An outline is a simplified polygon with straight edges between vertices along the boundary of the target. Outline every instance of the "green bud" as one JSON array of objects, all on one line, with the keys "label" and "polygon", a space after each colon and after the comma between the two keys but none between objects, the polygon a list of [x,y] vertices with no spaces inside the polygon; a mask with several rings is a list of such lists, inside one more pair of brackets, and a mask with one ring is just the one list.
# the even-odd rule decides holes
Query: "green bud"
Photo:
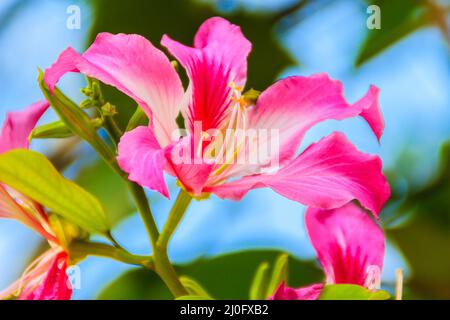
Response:
[{"label": "green bud", "polygon": [[[68,138],[74,136],[73,132],[70,129],[63,121],[55,121],[35,128],[31,133],[28,140],[37,139],[59,139]],[[94,119],[90,120],[91,124],[97,129],[103,126],[103,122],[99,117]]]},{"label": "green bud", "polygon": [[89,237],[89,233],[76,225],[69,222],[62,217],[54,213],[50,213],[48,216],[49,218],[49,222],[53,231],[63,247],[67,249],[73,240],[87,240]]},{"label": "green bud", "polygon": [[82,94],[89,98],[92,97],[93,93],[90,87],[86,87],[88,88],[83,88],[80,90]]},{"label": "green bud", "polygon": [[250,104],[255,104],[261,93],[261,92],[252,88],[253,89],[251,89],[247,91],[243,94],[244,99]]},{"label": "green bud", "polygon": [[93,107],[93,103],[92,100],[88,99],[85,100],[84,100],[80,103],[80,107],[83,109],[89,109]]},{"label": "green bud", "polygon": [[56,87],[52,94],[43,80],[43,72],[39,69],[39,75],[38,82],[45,97],[60,118],[73,133],[90,144],[109,165],[117,172],[121,175],[123,175],[123,173],[118,166],[114,152],[113,152],[99,136],[96,129],[92,123],[89,117],[80,107],[67,97]]},{"label": "green bud", "polygon": [[73,136],[72,131],[68,128],[64,122],[60,121],[54,122],[37,127],[32,131],[29,137],[29,140],[36,139],[48,139],[53,138],[57,139],[66,138]]},{"label": "green bud", "polygon": [[179,65],[178,61],[174,60],[172,60],[171,63],[172,67],[177,71],[179,70]]},{"label": "green bud", "polygon": [[105,116],[115,116],[118,112],[117,113],[117,108],[113,105],[109,103],[105,103],[101,108],[102,114]]}]

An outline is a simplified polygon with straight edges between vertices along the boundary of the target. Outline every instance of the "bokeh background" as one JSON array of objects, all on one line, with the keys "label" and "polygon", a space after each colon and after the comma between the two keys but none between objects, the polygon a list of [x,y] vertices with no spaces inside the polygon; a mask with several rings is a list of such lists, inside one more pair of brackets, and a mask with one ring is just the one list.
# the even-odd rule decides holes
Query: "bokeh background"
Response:
[{"label": "bokeh background", "polygon": [[[47,68],[68,45],[82,52],[99,31],[141,33],[157,45],[164,32],[185,43],[190,43],[197,28],[208,17],[221,15],[240,25],[255,47],[249,61],[249,86],[261,91],[278,78],[293,74],[308,75],[324,71],[343,82],[347,99],[354,101],[364,94],[371,83],[381,88],[380,102],[386,121],[386,131],[379,145],[362,120],[329,121],[319,125],[308,133],[302,148],[333,131],[343,131],[361,150],[380,155],[394,194],[380,217],[388,239],[382,287],[392,292],[396,268],[404,268],[406,276],[405,299],[450,299],[450,116],[449,1],[435,0],[300,0],[169,0],[159,1],[129,0],[1,0],[0,7],[0,120],[3,121],[6,111],[22,108],[42,97],[36,82],[38,67]],[[179,267],[180,274],[187,274],[197,279],[217,298],[247,298],[250,281],[259,263],[273,260],[278,251],[290,252],[290,285],[308,284],[323,278],[305,232],[303,220],[304,208],[268,190],[253,191],[241,202],[222,201],[214,197],[207,201],[193,203],[169,247],[170,255]],[[32,147],[47,154],[64,173],[98,196],[104,203],[116,225],[113,233],[131,252],[147,254],[149,246],[144,229],[121,181],[99,161],[89,147],[74,140],[35,141]],[[162,284],[152,273],[101,258],[89,258],[81,263],[81,288],[73,293],[76,299],[112,298],[141,299],[171,297]],[[21,274],[28,263],[42,250],[43,241],[17,222],[1,220],[0,225],[0,289],[5,287]],[[124,125],[136,106],[131,100],[109,88],[105,88],[108,99],[119,107],[119,119]],[[64,78],[60,86],[71,98],[81,102],[80,88],[86,84],[81,76],[71,75]],[[163,224],[172,202],[149,192],[158,224]],[[367,6],[376,3],[381,9],[381,31],[366,28]],[[67,29],[68,9],[72,4],[81,8],[81,29]],[[172,198],[176,193],[174,181],[170,180]],[[56,118],[49,112],[44,122]]]}]

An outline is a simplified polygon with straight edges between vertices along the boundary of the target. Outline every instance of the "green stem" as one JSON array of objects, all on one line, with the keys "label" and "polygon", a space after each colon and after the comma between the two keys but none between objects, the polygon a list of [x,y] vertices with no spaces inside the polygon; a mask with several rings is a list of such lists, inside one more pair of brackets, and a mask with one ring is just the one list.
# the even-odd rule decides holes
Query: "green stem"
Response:
[{"label": "green stem", "polygon": [[113,116],[105,116],[104,119],[104,126],[109,135],[116,146],[118,144],[123,133],[117,124],[112,117]]},{"label": "green stem", "polygon": [[170,213],[164,228],[157,241],[156,246],[154,246],[155,266],[157,272],[171,290],[175,297],[179,297],[187,294],[186,290],[180,282],[175,270],[170,262],[167,253],[167,247],[170,240],[186,211],[192,199],[190,195],[183,190],[181,190]]},{"label": "green stem", "polygon": [[158,240],[158,246],[166,249],[171,238],[177,227],[181,221],[188,207],[192,200],[192,198],[185,190],[180,190],[179,194],[170,212],[169,216],[162,232]]},{"label": "green stem", "polygon": [[[161,247],[157,245],[160,235],[147,198],[144,189],[136,184],[128,180],[121,170],[119,168],[118,172],[127,182],[133,198],[136,204],[137,208],[146,228],[152,247],[155,270],[160,277],[164,282],[175,297],[187,295],[188,293],[181,283],[176,272],[167,255],[167,245]],[[112,117],[105,117],[105,128],[116,144],[117,144],[120,139],[121,134],[120,130]],[[175,217],[179,221],[174,224],[174,222],[171,223],[170,229],[174,229],[169,234],[163,238],[168,240],[173,232],[187,207],[187,204],[183,212],[179,218]],[[177,216],[177,212],[173,215]],[[169,216],[169,221],[171,220]]]},{"label": "green stem", "polygon": [[156,246],[157,239],[159,238],[159,232],[155,221],[147,198],[145,192],[142,187],[132,182],[128,182],[128,185],[131,192],[133,198],[135,202],[139,213],[143,221],[147,231],[150,240],[153,248]]},{"label": "green stem", "polygon": [[146,197],[144,190],[136,184],[130,182],[129,186],[141,217],[145,225],[152,244],[155,270],[160,277],[164,282],[175,297],[186,295],[187,292],[180,282],[177,274],[167,255],[167,248],[158,246],[158,240],[160,236]]},{"label": "green stem", "polygon": [[149,269],[153,269],[154,265],[153,258],[149,256],[134,255],[126,251],[127,250],[117,248],[106,244],[100,243],[88,242],[80,241],[76,241],[70,244],[69,250],[72,256],[82,256],[87,255],[103,257],[108,258],[128,264],[139,265],[143,266]]}]

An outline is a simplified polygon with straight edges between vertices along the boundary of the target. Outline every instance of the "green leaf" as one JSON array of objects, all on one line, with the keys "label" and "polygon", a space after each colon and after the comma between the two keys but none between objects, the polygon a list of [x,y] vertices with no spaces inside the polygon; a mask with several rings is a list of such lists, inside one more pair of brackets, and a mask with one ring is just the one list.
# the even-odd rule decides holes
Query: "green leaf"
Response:
[{"label": "green leaf", "polygon": [[252,300],[262,300],[267,298],[267,289],[269,281],[269,264],[266,262],[262,262],[259,266],[254,276],[253,281],[250,288],[249,297]]},{"label": "green leaf", "polygon": [[55,139],[63,138],[67,138],[73,136],[72,131],[68,128],[64,122],[60,121],[54,122],[37,127],[32,131],[30,135],[30,139],[44,139],[57,138]]},{"label": "green leaf", "polygon": [[197,282],[193,279],[186,276],[180,276],[180,281],[184,287],[185,287],[189,294],[193,296],[197,296],[209,299],[212,299],[209,293]]},{"label": "green leaf", "polygon": [[93,233],[104,233],[108,231],[108,225],[103,207],[97,199],[79,186],[60,175],[60,174],[46,157],[38,153],[27,150],[15,150],[0,155],[0,181],[36,201],[53,212],[59,214],[67,220],[84,229]]},{"label": "green leaf", "polygon": [[[30,135],[30,139],[61,139],[71,137],[75,135],[70,128],[62,121],[55,121],[35,128]],[[100,119],[91,119],[91,123],[95,128],[99,128],[102,124]]]},{"label": "green leaf", "polygon": [[336,285],[329,285],[325,286],[318,300],[387,300],[390,298],[390,294],[384,290],[370,291],[362,286],[347,284],[340,284]]},{"label": "green leaf", "polygon": [[213,299],[202,296],[190,295],[185,295],[187,296],[182,296],[177,298],[176,300],[213,300]]},{"label": "green leaf", "polygon": [[136,109],[135,113],[132,116],[127,126],[126,131],[130,131],[140,126],[146,126],[148,123],[148,117],[140,106],[139,105]]},{"label": "green leaf", "polygon": [[369,4],[379,6],[381,11],[381,29],[368,30],[366,37],[356,60],[356,66],[359,66],[410,34],[423,27],[433,24],[440,26],[442,19],[439,17],[446,13],[436,14],[445,8],[439,8],[432,4],[432,1],[390,0],[370,0]]},{"label": "green leaf", "polygon": [[271,296],[280,284],[282,282],[287,282],[288,274],[288,254],[283,253],[277,257],[276,261],[274,265],[272,275],[268,287],[267,285],[266,297]]}]

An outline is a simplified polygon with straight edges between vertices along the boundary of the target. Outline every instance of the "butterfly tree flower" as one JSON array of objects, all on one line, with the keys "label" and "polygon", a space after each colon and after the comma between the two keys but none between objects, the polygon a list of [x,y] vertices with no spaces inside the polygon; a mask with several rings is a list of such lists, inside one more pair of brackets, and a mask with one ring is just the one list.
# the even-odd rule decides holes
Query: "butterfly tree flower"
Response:
[{"label": "butterfly tree flower", "polygon": [[[354,204],[350,203],[340,208],[329,210],[324,210],[310,207],[305,214],[306,228],[311,241],[326,275],[326,284],[353,284],[363,286],[370,290],[379,289],[385,249],[385,239],[381,229],[366,212]],[[323,288],[323,284],[314,284],[310,286],[296,289],[287,287],[282,282],[271,298],[275,300],[317,300]]]},{"label": "butterfly tree flower", "polygon": [[[63,300],[70,299],[72,292],[66,272],[68,261],[68,255],[61,245],[52,229],[48,218],[42,206],[23,194],[5,185],[0,182],[0,218],[5,218],[18,220],[42,236],[48,241],[50,248],[33,262],[26,270],[20,279],[15,282],[8,288],[0,293],[0,299],[15,297],[27,300]],[[46,101],[40,101],[21,111],[8,113],[0,137],[0,154],[15,149],[25,149],[29,148],[28,136],[44,112],[48,109],[49,105]]]},{"label": "butterfly tree flower", "polygon": [[[363,117],[380,140],[384,126],[378,103],[378,89],[372,85],[364,97],[352,105],[344,99],[342,84],[322,74],[305,77],[295,76],[278,81],[262,93],[255,104],[246,99],[243,90],[246,84],[247,58],[251,50],[251,44],[244,36],[238,26],[218,17],[206,20],[196,34],[193,47],[183,45],[165,35],[161,42],[185,69],[190,80],[186,92],[178,75],[167,57],[142,36],[102,33],[82,56],[71,48],[66,49],[45,73],[44,80],[51,91],[62,76],[68,72],[79,72],[115,87],[135,100],[150,119],[149,126],[137,128],[123,135],[118,148],[118,163],[129,175],[129,179],[169,197],[164,177],[164,171],[175,176],[186,191],[198,197],[213,193],[222,198],[239,200],[251,189],[268,187],[288,198],[306,205],[326,209],[339,207],[354,199],[377,215],[390,194],[389,187],[381,171],[382,165],[379,157],[360,153],[342,133],[334,133],[311,145],[299,155],[296,155],[306,131],[317,123],[330,119],[340,120],[357,116]],[[181,135],[176,120],[181,111],[187,131]]]}]

